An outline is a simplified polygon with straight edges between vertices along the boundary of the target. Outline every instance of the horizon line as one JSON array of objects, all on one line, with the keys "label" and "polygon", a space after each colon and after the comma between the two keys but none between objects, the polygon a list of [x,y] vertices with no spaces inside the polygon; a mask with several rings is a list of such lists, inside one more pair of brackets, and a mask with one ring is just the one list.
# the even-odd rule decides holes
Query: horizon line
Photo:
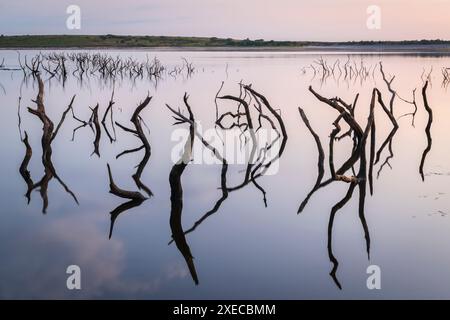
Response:
[{"label": "horizon line", "polygon": [[7,37],[56,37],[60,36],[73,37],[82,37],[95,36],[99,37],[103,36],[110,37],[141,37],[164,38],[180,38],[203,39],[229,40],[236,41],[268,42],[281,43],[353,43],[376,42],[390,43],[411,42],[450,42],[450,39],[432,38],[421,38],[423,39],[416,38],[412,39],[392,40],[339,40],[278,40],[259,38],[238,38],[228,37],[206,36],[162,35],[134,34],[112,34],[108,33],[90,34],[66,34],[62,33],[60,34],[0,34],[0,37],[6,38]]}]

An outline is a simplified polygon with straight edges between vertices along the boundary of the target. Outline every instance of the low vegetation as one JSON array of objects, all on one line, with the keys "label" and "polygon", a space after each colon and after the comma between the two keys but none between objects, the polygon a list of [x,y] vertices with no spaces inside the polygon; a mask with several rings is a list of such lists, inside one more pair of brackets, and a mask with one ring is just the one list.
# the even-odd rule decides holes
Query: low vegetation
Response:
[{"label": "low vegetation", "polygon": [[180,37],[158,36],[132,36],[110,35],[32,35],[10,36],[0,35],[0,48],[34,48],[32,47],[49,48],[90,47],[94,48],[103,47],[179,47],[287,47],[324,46],[363,46],[380,45],[384,46],[415,45],[427,45],[431,46],[439,45],[450,46],[450,41],[438,40],[399,41],[393,42],[378,41],[342,42],[317,42],[295,41],[278,41],[258,39],[254,40],[246,39],[240,40],[229,38],[203,37]]}]

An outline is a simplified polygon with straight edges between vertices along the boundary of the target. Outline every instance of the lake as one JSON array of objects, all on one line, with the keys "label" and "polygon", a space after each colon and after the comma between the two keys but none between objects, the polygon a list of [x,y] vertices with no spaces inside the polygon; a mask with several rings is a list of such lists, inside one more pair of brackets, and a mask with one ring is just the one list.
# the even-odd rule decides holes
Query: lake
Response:
[{"label": "lake", "polygon": [[[450,57],[437,55],[312,52],[256,52],[161,51],[139,50],[54,51],[50,50],[0,50],[1,163],[0,298],[45,298],[205,299],[450,298],[450,195],[447,189],[450,176],[450,94],[448,90]],[[73,264],[81,269],[81,290],[68,290],[66,269]],[[368,267],[378,265],[381,277],[381,290],[368,290]],[[311,196],[298,215],[299,208],[310,191]]]}]

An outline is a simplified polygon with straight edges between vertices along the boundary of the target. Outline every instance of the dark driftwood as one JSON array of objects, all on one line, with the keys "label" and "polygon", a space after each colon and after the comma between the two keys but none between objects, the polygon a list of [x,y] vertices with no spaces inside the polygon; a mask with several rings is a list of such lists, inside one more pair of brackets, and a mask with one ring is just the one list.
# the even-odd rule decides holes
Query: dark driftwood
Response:
[{"label": "dark driftwood", "polygon": [[[169,179],[171,194],[171,202],[170,225],[172,233],[172,237],[178,249],[181,253],[185,260],[193,280],[197,286],[199,282],[192,254],[184,233],[181,220],[183,207],[183,190],[181,182],[181,177],[191,158],[195,132],[195,120],[189,104],[185,104],[189,114],[190,127],[189,125],[189,137],[185,144],[183,154],[177,163],[172,168],[170,172]],[[187,94],[185,94],[185,103],[187,100]],[[167,105],[168,108],[172,110],[169,106]]]},{"label": "dark driftwood", "polygon": [[364,132],[360,126],[348,111],[350,106],[338,98],[328,99],[315,92],[313,88],[310,85],[309,89],[318,100],[330,106],[339,112],[342,118],[349,126],[353,132],[354,136],[354,147],[350,156],[341,166],[341,167],[334,172],[334,165],[332,165],[334,174],[328,179],[322,182],[307,195],[300,205],[297,214],[301,213],[304,209],[312,196],[316,192],[320,189],[330,184],[335,181],[337,176],[343,177],[347,171],[353,167],[356,162],[360,159],[362,150],[362,139]]},{"label": "dark driftwood", "polygon": [[[132,58],[123,59],[119,57],[112,57],[108,55],[98,53],[94,54],[81,52],[79,53],[56,53],[44,54],[40,53],[34,56],[29,63],[26,56],[23,63],[20,54],[18,59],[20,67],[25,77],[33,76],[33,79],[41,69],[50,76],[49,80],[55,78],[62,82],[63,88],[67,79],[67,75],[71,74],[76,77],[82,87],[84,79],[94,76],[100,80],[113,82],[118,78],[122,79],[126,77],[134,82],[138,78],[143,79],[145,75],[150,81],[157,81],[162,75],[165,68],[156,57],[151,61],[141,62]],[[183,70],[186,69],[189,77],[193,73],[194,69],[191,62],[183,61]],[[179,67],[180,71],[176,75],[182,71]]]},{"label": "dark driftwood", "polygon": [[[212,209],[206,212],[201,218],[196,221],[192,227],[184,232],[185,236],[186,235],[192,232],[198,227],[209,217],[216,213],[220,208],[223,202],[228,198],[229,192],[227,186],[226,179],[228,168],[228,164],[227,160],[223,157],[217,149],[207,142],[197,129],[194,120],[193,122],[194,117],[189,117],[184,116],[181,112],[175,110],[168,105],[165,105],[175,114],[174,118],[176,118],[178,123],[189,123],[194,129],[194,133],[201,141],[204,146],[213,153],[213,154],[218,160],[222,162],[221,177],[221,185],[222,195],[216,202]],[[184,102],[188,110],[192,110],[188,102],[187,95],[184,96]],[[174,240],[173,239],[169,242],[169,246]]]},{"label": "dark driftwood", "polygon": [[378,102],[390,120],[393,126],[393,127],[390,133],[383,143],[381,145],[376,154],[376,158],[374,164],[376,164],[379,162],[381,154],[383,150],[388,144],[390,145],[399,127],[398,123],[395,118],[391,111],[387,108],[383,100],[381,92],[377,89],[375,89],[377,93],[378,101]]},{"label": "dark driftwood", "polygon": [[392,84],[396,76],[392,76],[390,80],[388,80],[384,72],[382,63],[380,61],[380,71],[385,82],[389,92],[391,93],[391,97],[389,101],[389,108],[387,108],[383,101],[381,94],[379,90],[377,90],[378,100],[379,104],[381,105],[385,113],[387,114],[393,125],[393,128],[377,152],[376,157],[375,164],[377,164],[380,159],[380,156],[384,148],[388,146],[389,153],[379,168],[377,175],[378,178],[383,169],[386,165],[390,166],[389,162],[394,156],[392,144],[393,144],[393,139],[398,129],[398,124],[395,118],[394,113],[394,104],[395,98],[399,96],[396,91],[393,89]]},{"label": "dark driftwood", "polygon": [[[137,107],[130,121],[133,123],[136,129],[130,129],[121,125],[116,122],[117,125],[125,131],[130,132],[139,137],[143,144],[141,147],[123,151],[115,157],[118,158],[123,155],[139,151],[140,150],[145,149],[145,153],[144,157],[139,164],[136,172],[132,177],[139,190],[143,189],[149,196],[153,195],[149,188],[142,183],[140,179],[143,171],[150,157],[150,145],[142,129],[141,123],[140,112],[147,106],[151,99],[148,95],[145,100]],[[120,205],[110,212],[111,217],[111,221],[109,237],[111,238],[115,222],[118,216],[129,209],[136,207],[142,204],[147,198],[137,191],[127,191],[119,188],[114,184],[109,165],[108,166],[108,173],[109,171],[111,193],[123,198],[131,199],[131,200]],[[102,123],[109,137],[111,142],[115,141],[115,131],[113,121],[113,114],[112,107],[114,103],[113,100],[114,91],[113,93],[110,102],[103,118]],[[111,121],[114,132],[114,140],[108,132],[106,128],[106,117],[109,111],[111,115]]]},{"label": "dark driftwood", "polygon": [[28,135],[26,131],[24,133],[24,137],[22,141],[24,143],[26,150],[24,158],[20,166],[19,171],[24,180],[27,185],[27,191],[25,195],[27,199],[27,203],[29,204],[31,199],[31,193],[33,189],[34,185],[34,183],[31,177],[30,171],[28,169],[28,165],[31,159],[32,155],[32,149],[28,141]]},{"label": "dark driftwood", "polygon": [[95,138],[93,143],[94,147],[94,150],[92,154],[96,154],[99,158],[100,156],[100,144],[101,134],[101,130],[99,122],[98,111],[99,105],[98,103],[94,109],[92,109],[92,117],[95,129]]},{"label": "dark driftwood", "polygon": [[[330,134],[329,141],[329,165],[331,177],[336,177],[336,173],[334,163],[334,142],[338,133],[341,131],[341,127],[340,127],[339,123],[341,120],[343,115],[341,113],[333,123],[334,127],[335,127]],[[350,131],[351,133],[351,128]]]},{"label": "dark driftwood", "polygon": [[230,112],[226,112],[220,115],[216,121],[216,125],[218,125],[221,129],[225,130],[229,130],[235,127],[237,127],[241,126],[242,127],[247,125],[245,124],[240,124],[240,125],[235,122],[231,123],[232,124],[228,127],[225,127],[222,123],[223,120],[224,122],[225,117],[229,116],[235,119],[245,116],[246,116],[246,113],[233,113],[229,111]]},{"label": "dark driftwood", "polygon": [[130,120],[134,125],[135,129],[131,129],[124,126],[116,122],[119,127],[125,131],[132,133],[140,139],[142,143],[140,147],[129,149],[122,152],[115,157],[118,158],[123,155],[133,153],[144,149],[144,156],[138,165],[135,173],[132,177],[135,183],[139,190],[143,190],[150,198],[153,194],[149,187],[146,186],[141,180],[142,173],[146,166],[151,156],[151,147],[149,142],[143,130],[142,125],[143,121],[140,114],[151,101],[152,97],[147,96],[142,103],[139,104],[135,110]]},{"label": "dark driftwood", "polygon": [[[336,275],[339,263],[333,252],[332,240],[333,226],[336,213],[351,199],[356,185],[359,189],[359,197],[358,214],[364,233],[368,257],[370,257],[370,236],[365,214],[365,200],[366,196],[367,172],[366,145],[370,134],[371,145],[370,149],[369,172],[369,182],[372,193],[372,173],[375,154],[375,116],[374,112],[377,92],[376,88],[372,92],[372,96],[368,118],[364,131],[354,118],[351,106],[338,97],[330,99],[324,98],[316,92],[310,86],[310,91],[320,100],[339,112],[340,114],[334,122],[334,128],[330,134],[329,159],[331,178],[323,182],[318,181],[313,189],[301,204],[298,213],[303,210],[312,194],[321,188],[335,181],[340,181],[351,184],[344,198],[334,205],[330,214],[328,228],[328,253],[330,261],[333,265],[330,275],[340,290],[342,287]],[[350,128],[354,138],[354,144],[351,156],[338,170],[335,170],[333,156],[334,142],[341,129],[339,123],[341,119],[344,119]],[[319,150],[319,155],[322,152],[319,137],[315,134],[302,110],[299,109],[302,118],[314,137]],[[359,170],[357,175],[347,176],[344,174],[359,160]],[[319,164],[319,176],[323,175],[321,169]],[[323,158],[319,158],[321,162],[323,162]]]},{"label": "dark driftwood", "polygon": [[125,150],[117,155],[116,158],[117,159],[124,155],[131,153],[133,153],[141,150],[144,149],[144,145],[141,146],[136,148],[130,149]]},{"label": "dark driftwood", "polygon": [[[215,98],[222,99],[238,102],[237,113],[227,112],[219,116],[217,115],[216,125],[223,129],[230,129],[236,127],[240,129],[243,135],[248,131],[252,142],[252,147],[246,169],[244,179],[240,184],[232,187],[228,187],[229,192],[235,191],[244,187],[251,183],[262,193],[264,205],[267,207],[266,191],[256,180],[264,175],[273,163],[279,159],[283,153],[287,142],[287,133],[281,116],[278,111],[273,108],[265,96],[252,89],[250,85],[244,85],[240,84],[240,92],[239,97],[228,95]],[[262,128],[262,119],[268,122],[272,129],[277,133],[277,137],[264,147],[258,151],[255,133]],[[258,113],[258,127],[255,131],[255,122],[252,117],[249,107],[253,99],[255,102],[254,106]],[[267,154],[281,138],[280,148],[274,157],[268,159]],[[225,116],[231,116],[235,121],[227,128],[221,123]],[[263,109],[269,110],[269,114],[264,114]],[[239,111],[242,106],[245,112]],[[245,122],[240,121],[245,117]]]},{"label": "dark driftwood", "polygon": [[130,209],[138,206],[142,204],[147,198],[139,192],[135,191],[130,191],[119,188],[114,182],[110,166],[111,165],[107,164],[108,174],[110,186],[110,193],[117,196],[123,198],[131,200],[120,205],[110,212],[111,219],[109,235],[109,238],[111,238],[113,231],[114,225],[116,220],[120,214]]},{"label": "dark driftwood", "polygon": [[111,221],[110,222],[109,239],[111,239],[115,223],[119,215],[135,207],[137,207],[141,205],[144,201],[144,200],[137,199],[133,199],[120,205],[110,212]]},{"label": "dark driftwood", "polygon": [[331,210],[329,218],[328,229],[328,240],[327,244],[328,254],[330,261],[333,265],[330,275],[335,283],[339,289],[343,289],[336,275],[339,263],[333,252],[332,240],[334,220],[336,214],[352,197],[356,184],[355,182],[351,182],[348,190],[344,198],[334,205]]},{"label": "dark driftwood", "polygon": [[129,132],[135,135],[137,135],[137,134],[136,130],[126,127],[117,122],[114,123],[121,128],[123,130],[127,132]]},{"label": "dark driftwood", "polygon": [[39,118],[43,125],[43,131],[41,140],[42,150],[42,163],[44,167],[44,175],[39,182],[34,184],[32,190],[39,188],[40,194],[43,201],[43,207],[42,212],[45,213],[49,203],[47,192],[49,182],[54,178],[57,180],[67,193],[71,195],[75,202],[78,204],[78,201],[75,195],[62,180],[57,174],[52,161],[52,148],[51,144],[56,137],[62,125],[67,114],[72,107],[74,96],[72,99],[68,107],[64,112],[57,126],[56,130],[54,130],[54,125],[51,119],[47,116],[44,104],[44,84],[40,76],[39,72],[33,73],[38,82],[38,86],[39,90],[36,98],[33,102],[37,105],[36,109],[28,108],[29,112]]},{"label": "dark driftwood", "polygon": [[375,156],[376,140],[376,127],[375,120],[374,120],[371,127],[370,132],[371,136],[370,137],[370,151],[369,166],[369,170],[368,174],[369,182],[370,194],[373,195],[373,172]]},{"label": "dark driftwood", "polygon": [[110,186],[110,193],[122,198],[136,200],[143,200],[147,199],[139,192],[135,191],[130,191],[119,188],[115,183],[113,179],[111,171],[110,166],[111,165],[107,164],[108,173]]},{"label": "dark driftwood", "polygon": [[74,141],[75,135],[78,130],[88,125],[90,125],[90,123],[81,119],[76,116],[74,110],[72,106],[71,111],[73,119],[80,123],[80,125],[79,126],[74,128],[73,130],[72,137],[72,141]]},{"label": "dark driftwood", "polygon": [[71,110],[72,110],[73,106],[74,98],[75,100],[75,95],[74,95],[71,100],[68,107],[63,113],[61,118],[55,130],[52,135],[50,142],[51,142],[54,140],[58,133],[66,117],[67,113]]},{"label": "dark driftwood", "polygon": [[318,150],[318,172],[319,172],[317,180],[315,185],[321,184],[320,183],[324,174],[324,159],[325,157],[323,148],[319,137],[311,126],[307,117],[303,109],[299,107],[298,109],[301,117],[304,123],[310,132],[314,139]]},{"label": "dark driftwood", "polygon": [[[313,89],[310,85],[309,90],[318,100],[330,106],[341,114],[344,120],[349,126],[353,130],[355,137],[355,144],[354,151],[349,158],[336,172],[336,174],[341,175],[345,174],[346,171],[353,167],[354,164],[358,161],[361,147],[359,143],[363,134],[363,130],[351,114],[348,112],[346,107],[339,104],[339,102],[343,100],[337,99],[328,99],[323,97],[313,90]],[[328,184],[332,182],[332,178],[329,180],[322,183],[324,184]]]},{"label": "dark driftwood", "polygon": [[[227,172],[228,168],[228,165],[225,161],[222,165],[221,174],[221,185],[220,190],[221,188],[222,193],[221,197],[217,200],[213,207],[213,208],[208,211],[199,219],[193,224],[193,226],[184,232],[185,234],[186,235],[194,231],[209,217],[217,213],[223,203],[228,197],[228,193],[226,181]],[[173,240],[169,243],[170,244]]]},{"label": "dark driftwood", "polygon": [[391,98],[389,102],[389,110],[391,114],[394,114],[394,101],[397,95],[396,91],[392,88],[392,82],[394,81],[395,77],[396,76],[392,76],[391,79],[388,80],[384,72],[382,62],[379,63],[380,67],[380,71],[382,75],[382,77],[388,89],[391,94]]},{"label": "dark driftwood", "polygon": [[[254,165],[256,153],[257,141],[254,128],[249,106],[248,102],[242,98],[229,95],[224,95],[226,96],[217,97],[217,99],[229,100],[234,101],[239,103],[239,106],[243,106],[245,112],[246,124],[246,130],[244,130],[249,132],[252,143],[252,147],[243,182],[238,185],[234,187],[229,187],[228,190],[230,192],[241,188],[246,185],[250,183],[251,175],[251,171]],[[237,114],[240,114],[239,108]],[[237,126],[240,126],[239,122]]]},{"label": "dark driftwood", "polygon": [[429,105],[426,92],[428,85],[428,81],[426,81],[425,84],[422,89],[422,93],[424,105],[424,107],[428,114],[428,120],[427,125],[425,129],[425,131],[427,139],[427,146],[423,152],[419,168],[419,172],[423,181],[425,180],[425,176],[423,170],[423,169],[427,155],[430,152],[432,145],[431,127],[433,120],[433,115],[432,110]]},{"label": "dark driftwood", "polygon": [[416,89],[414,89],[412,93],[413,100],[411,101],[404,99],[397,94],[397,97],[401,100],[405,102],[414,106],[414,110],[412,112],[406,113],[397,118],[399,119],[407,116],[411,116],[412,119],[411,122],[412,127],[415,127],[415,117],[418,110],[418,106],[417,106],[415,94],[416,94]]},{"label": "dark driftwood", "polygon": [[145,150],[144,156],[138,166],[136,173],[132,176],[138,188],[144,190],[150,197],[154,195],[152,192],[141,180],[141,176],[145,167],[149,160],[151,155],[151,147],[144,133],[142,128],[140,114],[143,109],[148,105],[152,97],[147,96],[145,100],[138,106],[132,116],[131,121],[134,125],[136,129],[137,134],[140,139],[141,140]]},{"label": "dark driftwood", "polygon": [[343,100],[329,99],[325,98],[320,95],[310,86],[309,87],[309,91],[320,101],[330,106],[339,112],[339,113],[343,115],[343,118],[347,123],[355,132],[356,133],[362,134],[362,130],[358,123],[357,123],[352,115],[348,112],[347,111],[348,107],[340,105],[339,102]]},{"label": "dark driftwood", "polygon": [[[111,96],[108,106],[104,114],[101,122],[104,129],[111,143],[115,141],[116,141],[116,133],[114,124],[113,109],[113,105],[116,103],[113,101],[114,95],[114,91],[113,89]],[[109,131],[106,123],[106,119],[109,113],[110,115],[110,120],[113,132],[114,138]]]},{"label": "dark driftwood", "polygon": [[360,166],[358,175],[359,183],[358,181],[359,193],[359,216],[364,232],[366,243],[366,251],[370,260],[370,235],[368,227],[365,216],[365,207],[366,189],[367,173],[366,146],[367,139],[374,122],[374,111],[375,103],[376,89],[374,89],[372,93],[372,97],[370,106],[370,110],[368,118],[366,127],[361,141],[361,145]]},{"label": "dark driftwood", "polygon": [[[351,105],[349,109],[350,109],[350,113],[354,118],[354,115],[356,107],[359,97],[359,92],[355,97],[353,104]],[[335,138],[339,141],[344,138],[348,136],[351,136],[352,130],[352,128],[349,128],[348,131],[347,131],[341,135]]]},{"label": "dark driftwood", "polygon": [[[281,116],[271,105],[265,96],[254,90],[249,86],[247,85],[243,87],[245,90],[250,92],[258,103],[260,99],[266,108],[268,109],[272,116],[276,119],[281,131],[282,140],[277,155],[266,164],[261,172],[256,175],[254,169],[253,177],[254,182],[256,177],[263,176],[273,162],[281,158],[282,153],[283,154],[288,138],[287,131],[285,127],[284,122]],[[276,130],[275,126],[269,117],[265,117],[272,125],[272,129]],[[261,117],[261,111],[260,114]]]},{"label": "dark driftwood", "polygon": [[318,152],[318,162],[317,160],[318,173],[316,181],[313,187],[311,193],[312,191],[317,189],[321,182],[323,178],[324,174],[324,160],[325,156],[323,148],[319,137],[315,132],[311,126],[307,117],[302,108],[299,107],[298,109],[301,117],[304,123],[313,137],[315,141]]}]

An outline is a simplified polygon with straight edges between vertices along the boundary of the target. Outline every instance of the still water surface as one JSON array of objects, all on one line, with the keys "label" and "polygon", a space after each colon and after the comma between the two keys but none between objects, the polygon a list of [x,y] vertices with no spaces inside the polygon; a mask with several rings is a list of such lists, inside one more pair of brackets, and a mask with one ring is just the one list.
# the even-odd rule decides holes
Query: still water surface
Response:
[{"label": "still water surface", "polygon": [[[115,126],[116,140],[111,142],[102,125],[97,155],[95,149],[96,127],[82,126],[73,137],[73,130],[81,124],[69,113],[51,145],[53,165],[59,177],[76,197],[78,205],[55,177],[48,182],[48,206],[44,215],[39,185],[32,191],[27,205],[27,184],[19,170],[26,154],[25,144],[21,141],[26,131],[33,154],[27,167],[35,184],[46,174],[42,162],[42,122],[26,108],[36,108],[38,80],[29,75],[25,82],[16,51],[0,51],[0,59],[9,70],[0,70],[0,149],[0,203],[0,297],[9,298],[258,299],[353,298],[450,298],[450,195],[447,188],[450,176],[450,97],[442,70],[450,65],[450,57],[405,55],[354,55],[323,53],[109,51],[100,53],[143,61],[157,57],[166,68],[159,79],[116,77],[115,81],[94,76],[80,78],[70,72],[64,84],[43,71],[45,113],[56,125],[75,94],[72,109],[79,120],[88,121],[97,102],[100,122],[105,113],[114,87],[113,121],[134,128],[130,120],[136,108],[148,95],[153,97],[141,113],[143,130],[151,147],[151,155],[142,172],[141,180],[154,196],[132,206],[117,217],[110,237],[111,211],[128,200],[111,194],[107,168],[109,163],[116,186],[126,190],[139,191],[133,177],[144,155],[145,149],[116,158],[120,152],[141,146],[136,136]],[[188,116],[182,97],[187,92],[194,117],[204,130],[214,128],[217,102],[219,113],[235,109],[231,100],[215,100],[217,94],[239,97],[240,81],[263,94],[281,117],[288,138],[275,174],[260,176],[256,183],[266,191],[267,208],[260,189],[252,182],[223,196],[223,167],[220,162],[212,165],[194,161],[182,168],[174,166],[174,148],[185,142],[173,133],[178,128],[190,128],[188,123],[176,125],[166,104]],[[364,229],[358,213],[359,189],[336,215],[332,231],[332,253],[339,263],[336,275],[342,291],[330,275],[332,268],[328,248],[328,228],[331,208],[345,196],[351,184],[336,181],[316,191],[300,215],[297,210],[316,182],[318,171],[318,149],[313,136],[300,117],[298,106],[303,109],[324,150],[325,181],[331,176],[328,164],[329,136],[339,112],[317,99],[308,88],[327,98],[339,97],[351,105],[359,92],[354,118],[365,129],[374,87],[378,88],[387,107],[392,95],[380,71],[380,60],[387,79],[395,93],[393,113],[399,127],[384,147],[373,169],[373,195],[367,190],[364,215],[370,238],[370,261],[368,259]],[[375,147],[377,152],[394,127],[378,103],[374,109],[376,126]],[[81,267],[83,289],[70,291],[66,287],[66,267],[74,264]],[[336,170],[352,152],[351,136],[334,143]],[[225,177],[229,188],[238,185],[245,179],[246,165],[230,164]],[[426,129],[429,117],[423,98],[423,88],[428,81],[425,93],[433,115],[430,131],[432,143],[423,163],[424,181],[419,172],[420,161],[428,144]],[[381,269],[381,290],[368,290],[366,268],[377,264]],[[190,233],[177,239],[177,228],[185,232],[219,201],[218,209]],[[168,74],[185,63],[183,57],[196,68],[193,73]],[[195,284],[186,259],[186,250],[190,250],[199,284]],[[343,66],[349,58],[354,70],[366,70],[358,75],[345,76]],[[322,58],[336,73],[323,76],[318,62]],[[179,211],[177,171],[183,171],[179,177],[183,192],[182,215]],[[21,58],[30,60],[39,51],[21,51]],[[401,116],[414,111],[413,94],[414,89],[417,108],[413,127],[411,115]],[[342,133],[348,130],[348,125],[341,121]],[[255,124],[258,116],[251,103]],[[193,144],[203,145],[197,136]],[[366,155],[369,162],[369,136]],[[173,234],[176,243],[169,243]],[[68,62],[72,72],[76,68]]]}]

